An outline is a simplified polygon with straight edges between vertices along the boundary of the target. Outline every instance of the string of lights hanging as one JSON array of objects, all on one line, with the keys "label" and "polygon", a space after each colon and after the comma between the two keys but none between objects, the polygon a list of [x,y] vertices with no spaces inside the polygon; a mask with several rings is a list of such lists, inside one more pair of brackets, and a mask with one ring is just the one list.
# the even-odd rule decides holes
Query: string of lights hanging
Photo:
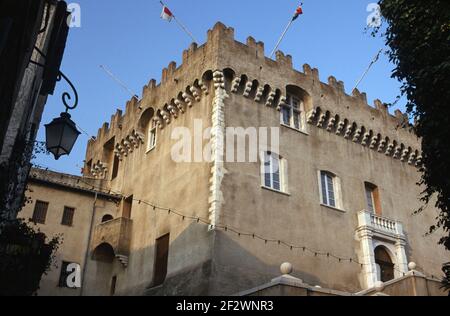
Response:
[{"label": "string of lights hanging", "polygon": [[[305,245],[297,245],[294,243],[286,242],[280,239],[275,239],[262,236],[256,233],[251,233],[242,231],[239,229],[226,225],[218,225],[212,226],[209,220],[201,217],[187,214],[172,208],[163,207],[151,202],[139,199],[133,197],[132,200],[140,205],[141,204],[148,206],[155,212],[163,212],[169,215],[178,216],[183,221],[190,221],[199,224],[206,225],[211,229],[221,230],[221,231],[234,234],[240,237],[245,237],[264,242],[267,245],[276,245],[288,248],[292,251],[299,250],[303,253],[308,253],[317,258],[322,258],[335,259],[339,264],[348,263],[358,265],[362,268],[370,264],[360,262],[360,261],[354,258],[336,255],[329,251],[323,251],[311,248]],[[123,199],[127,196],[120,192],[112,190],[105,190],[105,188],[97,187],[88,182],[78,178],[78,183],[82,183],[88,187],[93,191],[97,191],[101,193],[115,195],[119,198]],[[59,172],[40,165],[34,164],[35,167],[42,169]],[[394,270],[398,272],[400,275],[405,276],[405,272],[400,270],[394,266]],[[426,277],[437,280],[441,280],[439,278],[433,275],[429,275],[424,274]]]}]

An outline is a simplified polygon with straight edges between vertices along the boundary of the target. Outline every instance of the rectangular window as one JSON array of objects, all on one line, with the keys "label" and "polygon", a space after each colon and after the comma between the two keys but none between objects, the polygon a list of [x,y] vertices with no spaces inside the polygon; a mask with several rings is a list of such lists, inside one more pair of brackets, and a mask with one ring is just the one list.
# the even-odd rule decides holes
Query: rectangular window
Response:
[{"label": "rectangular window", "polygon": [[367,210],[368,211],[372,213],[375,213],[373,199],[373,189],[366,185],[365,191],[366,191]]},{"label": "rectangular window", "polygon": [[166,234],[168,235],[163,236],[156,240],[155,258],[154,271],[154,275],[153,286],[158,286],[163,284],[165,280],[167,275],[168,261],[169,250],[170,238],[170,234]]},{"label": "rectangular window", "polygon": [[147,151],[151,151],[152,150],[156,147],[157,139],[157,127],[156,122],[152,121],[150,127],[148,136],[148,140]]},{"label": "rectangular window", "polygon": [[282,108],[281,110],[282,120],[282,124],[286,125],[299,130],[302,128],[301,123],[301,106],[302,104],[300,99],[294,96],[290,95],[288,95],[287,100],[287,105]]},{"label": "rectangular window", "polygon": [[278,191],[284,191],[285,188],[283,184],[283,163],[281,158],[276,154],[269,152],[264,152],[264,186],[272,189]]},{"label": "rectangular window", "polygon": [[35,223],[41,224],[45,224],[49,203],[41,201],[36,201],[36,202],[32,218],[32,221]]},{"label": "rectangular window", "polygon": [[325,172],[321,172],[321,177],[322,199],[322,203],[325,205],[333,207],[337,207],[335,191],[335,178],[332,174]]},{"label": "rectangular window", "polygon": [[63,215],[61,224],[67,226],[71,226],[73,225],[73,221],[75,210],[74,208],[68,207],[64,207]]},{"label": "rectangular window", "polygon": [[380,216],[382,215],[382,211],[380,199],[379,195],[379,191],[378,187],[372,184],[366,182],[365,185],[366,204],[367,210],[368,211],[372,213],[376,214]]},{"label": "rectangular window", "polygon": [[119,169],[120,161],[118,156],[114,155],[113,167],[112,172],[112,179],[113,181],[116,177],[117,179]]}]

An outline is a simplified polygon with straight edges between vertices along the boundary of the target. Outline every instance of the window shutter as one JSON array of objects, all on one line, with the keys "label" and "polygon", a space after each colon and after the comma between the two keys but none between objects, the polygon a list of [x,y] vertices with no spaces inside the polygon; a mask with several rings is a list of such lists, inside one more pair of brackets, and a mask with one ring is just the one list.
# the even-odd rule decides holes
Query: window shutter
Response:
[{"label": "window shutter", "polygon": [[289,193],[289,189],[288,182],[289,184],[288,173],[288,161],[285,159],[281,159],[281,163],[282,179],[282,191],[286,193]]},{"label": "window shutter", "polygon": [[75,209],[74,208],[66,207],[64,209],[63,216],[61,224],[67,226],[72,226],[73,224],[73,219],[75,211]]},{"label": "window shutter", "polygon": [[38,201],[36,201],[35,208],[33,213],[32,220],[33,222],[41,224],[45,224],[48,209],[48,205],[50,205],[46,202]]}]

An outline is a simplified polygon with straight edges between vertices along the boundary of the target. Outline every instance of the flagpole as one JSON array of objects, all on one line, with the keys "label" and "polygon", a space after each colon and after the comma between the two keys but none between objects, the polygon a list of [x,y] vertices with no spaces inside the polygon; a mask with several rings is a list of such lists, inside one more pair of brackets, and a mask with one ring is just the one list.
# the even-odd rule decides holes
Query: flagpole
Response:
[{"label": "flagpole", "polygon": [[294,19],[291,19],[288,24],[278,41],[270,56],[270,58],[273,58],[273,56],[276,52],[278,48],[288,31],[294,21]]},{"label": "flagpole", "polygon": [[362,76],[356,84],[354,88],[353,87],[352,92],[356,90],[359,85],[365,78],[368,73],[373,65],[378,61],[379,57],[383,50],[384,49],[380,49],[380,50],[371,62],[367,69],[365,71]]},{"label": "flagpole", "polygon": [[111,78],[130,94],[134,98],[138,101],[139,101],[139,97],[130,89],[119,79],[105,66],[104,65],[100,65],[100,68],[104,70]]},{"label": "flagpole", "polygon": [[174,16],[176,15],[173,15],[173,18],[176,22],[187,34],[193,41],[194,43],[198,43],[198,42],[190,31]]},{"label": "flagpole", "polygon": [[[172,16],[175,21],[180,27],[193,41],[193,42],[198,44],[199,43],[195,38],[193,35],[181,21],[179,21],[173,13],[172,11]],[[163,7],[167,7],[164,3],[164,2],[160,0],[159,2]]]}]

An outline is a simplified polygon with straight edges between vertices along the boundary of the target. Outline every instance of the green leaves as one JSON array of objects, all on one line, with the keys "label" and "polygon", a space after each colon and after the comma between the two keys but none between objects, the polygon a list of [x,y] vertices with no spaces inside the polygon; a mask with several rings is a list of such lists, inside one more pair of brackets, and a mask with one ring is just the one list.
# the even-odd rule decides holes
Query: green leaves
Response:
[{"label": "green leaves", "polygon": [[34,294],[38,289],[42,275],[49,271],[50,267],[54,260],[54,256],[61,242],[61,237],[57,236],[48,241],[46,236],[37,229],[29,224],[21,220],[12,220],[2,224],[4,225],[0,237],[0,281],[0,296],[29,296]]}]

